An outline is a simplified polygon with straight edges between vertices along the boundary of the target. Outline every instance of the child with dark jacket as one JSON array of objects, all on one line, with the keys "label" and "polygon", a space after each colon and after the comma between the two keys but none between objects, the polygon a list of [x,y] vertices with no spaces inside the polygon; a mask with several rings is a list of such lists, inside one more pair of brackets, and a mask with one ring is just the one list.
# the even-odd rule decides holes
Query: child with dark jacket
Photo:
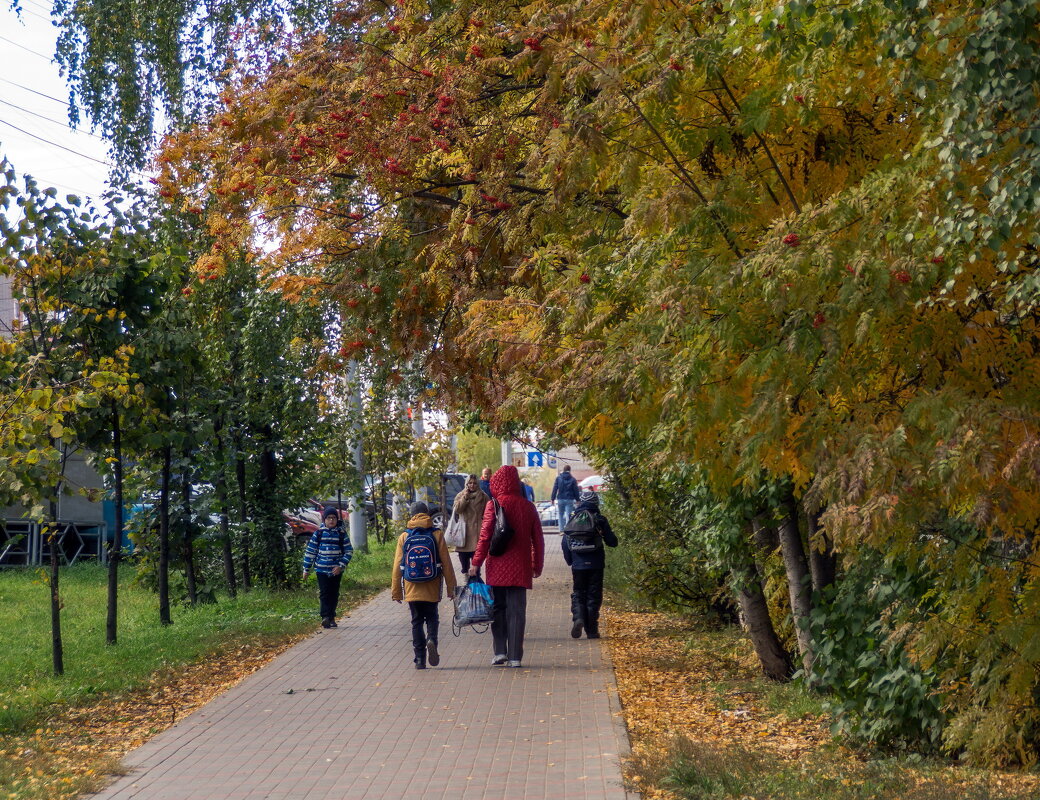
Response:
[{"label": "child with dark jacket", "polygon": [[323,513],[323,523],[312,535],[306,547],[303,562],[303,577],[305,581],[312,568],[316,574],[319,591],[320,613],[323,628],[336,628],[336,614],[343,571],[352,558],[353,551],[349,536],[341,524],[338,509],[329,506]]},{"label": "child with dark jacket", "polygon": [[[442,531],[434,525],[426,503],[416,502],[411,505],[407,529],[398,539],[392,570],[391,583],[392,600],[399,603],[403,600],[408,602],[411,615],[414,664],[416,669],[425,669],[427,664],[435,666],[439,665],[438,639],[439,621],[438,604],[442,596],[442,586],[446,586],[449,598],[455,594],[456,580]],[[436,552],[431,577],[426,580],[416,581],[408,580],[405,568],[406,548],[409,538],[416,534],[431,537]]]},{"label": "child with dark jacket", "polygon": [[605,566],[605,551],[603,545],[616,548],[618,540],[605,516],[600,512],[598,495],[590,490],[581,494],[571,519],[572,523],[578,522],[583,511],[592,516],[595,528],[594,540],[598,537],[598,547],[589,551],[580,551],[572,546],[571,539],[565,531],[561,537],[561,545],[566,563],[572,568],[573,588],[571,597],[572,619],[571,637],[580,638],[583,628],[590,639],[599,638],[599,614],[602,603],[603,581]]}]

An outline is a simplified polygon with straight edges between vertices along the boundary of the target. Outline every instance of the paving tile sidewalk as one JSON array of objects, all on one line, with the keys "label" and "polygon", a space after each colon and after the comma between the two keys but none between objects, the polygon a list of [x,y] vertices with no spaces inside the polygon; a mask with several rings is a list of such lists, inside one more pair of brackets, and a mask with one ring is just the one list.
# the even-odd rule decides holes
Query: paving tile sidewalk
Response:
[{"label": "paving tile sidewalk", "polygon": [[441,603],[441,666],[418,672],[412,666],[408,609],[392,602],[387,591],[340,622],[340,628],[315,634],[125,758],[130,772],[92,800],[332,800],[437,799],[624,800],[618,757],[628,749],[607,648],[600,642],[569,638],[569,572],[560,555],[558,535],[546,535],[546,569],[530,594],[523,669],[491,668],[491,632],[479,636],[467,628],[458,639],[451,634],[451,603]]}]

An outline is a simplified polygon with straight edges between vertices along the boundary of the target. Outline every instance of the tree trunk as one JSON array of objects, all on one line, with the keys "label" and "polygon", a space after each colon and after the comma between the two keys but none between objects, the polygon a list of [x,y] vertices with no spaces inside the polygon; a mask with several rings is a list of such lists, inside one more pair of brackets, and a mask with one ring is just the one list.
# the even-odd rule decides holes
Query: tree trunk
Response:
[{"label": "tree trunk", "polygon": [[[51,526],[48,537],[49,549],[50,573],[49,577],[50,591],[52,646],[52,668],[55,676],[62,676],[64,672],[63,645],[61,628],[60,573],[59,541],[58,528],[58,497],[61,491],[63,480],[60,480],[54,491],[54,495],[49,501],[49,522]],[[62,447],[62,474],[64,474],[66,451]],[[57,440],[51,439],[51,445],[55,448],[59,446]]]},{"label": "tree trunk", "polygon": [[[738,580],[737,600],[752,643],[766,678],[777,681],[788,681],[793,672],[792,659],[776,632],[762,587],[760,572],[751,551],[742,554],[742,562],[737,564],[734,573]],[[763,526],[746,525],[745,530],[754,550],[768,552],[768,547],[764,547],[759,532]]]},{"label": "tree trunk", "polygon": [[171,458],[172,447],[168,443],[163,449],[163,459],[161,471],[159,506],[159,562],[158,573],[159,609],[160,622],[163,626],[172,624],[170,612],[169,581],[169,505]]},{"label": "tree trunk", "polygon": [[779,546],[779,540],[776,530],[765,520],[764,516],[760,515],[754,518],[752,522],[753,535],[752,535],[756,550],[760,554],[767,556],[775,553]]},{"label": "tree trunk", "polygon": [[811,583],[809,569],[798,523],[798,506],[792,495],[788,494],[783,501],[782,506],[785,516],[779,527],[778,535],[788,581],[792,612],[799,651],[806,675],[811,674],[813,656],[811,636],[808,627],[811,609]]},{"label": "tree trunk", "polygon": [[380,504],[375,513],[375,517],[379,521],[380,527],[378,528],[379,534],[379,543],[384,544],[389,541],[390,535],[389,527],[391,521],[386,517],[387,500],[386,477],[384,472],[380,472]]},{"label": "tree trunk", "polygon": [[823,528],[819,524],[819,513],[807,513],[806,513],[809,536],[809,560],[813,584],[813,588],[818,592],[833,584],[836,578],[837,557],[833,549],[833,543]]},{"label": "tree trunk", "polygon": [[224,571],[230,597],[234,599],[237,595],[237,588],[232,544],[229,526],[229,513],[225,469],[225,453],[219,423],[216,428],[216,451],[217,469],[214,483],[218,501],[220,519],[219,523],[221,537]]},{"label": "tree trunk", "polygon": [[767,603],[760,584],[755,584],[737,592],[737,597],[748,632],[766,678],[776,681],[788,681],[793,671],[790,656],[779,640],[769,614]]},{"label": "tree trunk", "polygon": [[50,590],[51,623],[52,643],[52,662],[53,672],[56,677],[64,674],[63,655],[63,648],[60,613],[61,608],[59,588],[59,576],[58,531],[55,523],[51,523],[56,526],[50,529],[48,537],[50,570],[49,578]]},{"label": "tree trunk", "polygon": [[118,573],[120,564],[124,524],[123,473],[121,438],[121,423],[118,407],[113,400],[112,408],[113,456],[114,460],[113,467],[115,515],[115,523],[111,542],[108,549],[108,570],[106,636],[106,642],[111,645],[117,644],[118,582]]},{"label": "tree trunk", "polygon": [[191,494],[191,483],[189,467],[190,453],[186,450],[183,454],[181,490],[182,490],[182,521],[181,525],[182,543],[182,551],[185,563],[185,570],[186,588],[189,604],[193,606],[197,605],[198,599],[193,548],[193,541],[194,535],[192,519]]},{"label": "tree trunk", "polygon": [[[266,585],[273,588],[283,588],[287,584],[283,551],[283,521],[282,512],[277,502],[277,454],[265,443],[260,458],[259,473],[259,494],[256,498],[259,518],[257,522],[262,534],[261,539],[263,546],[263,571],[261,578],[266,580]],[[272,432],[268,427],[264,432],[264,442],[269,442],[272,437]]]},{"label": "tree trunk", "polygon": [[242,578],[243,588],[248,591],[251,587],[250,540],[245,526],[248,520],[247,486],[246,473],[246,464],[240,441],[236,449],[236,476],[239,506],[239,522],[241,523],[240,542],[242,553]]}]

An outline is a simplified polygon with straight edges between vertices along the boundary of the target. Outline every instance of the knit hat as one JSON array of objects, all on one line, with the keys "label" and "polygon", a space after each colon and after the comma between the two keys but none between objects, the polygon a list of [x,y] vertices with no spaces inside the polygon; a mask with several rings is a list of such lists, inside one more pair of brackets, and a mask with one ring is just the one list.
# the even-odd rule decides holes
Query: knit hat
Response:
[{"label": "knit hat", "polygon": [[596,492],[587,489],[582,491],[579,497],[579,502],[599,507],[600,499]]},{"label": "knit hat", "polygon": [[417,501],[411,504],[409,508],[409,515],[414,516],[421,514],[430,514],[429,508],[425,502]]},{"label": "knit hat", "polygon": [[338,522],[340,518],[339,512],[337,508],[331,506],[324,508],[322,515],[322,519],[323,523],[329,516],[334,516]]}]

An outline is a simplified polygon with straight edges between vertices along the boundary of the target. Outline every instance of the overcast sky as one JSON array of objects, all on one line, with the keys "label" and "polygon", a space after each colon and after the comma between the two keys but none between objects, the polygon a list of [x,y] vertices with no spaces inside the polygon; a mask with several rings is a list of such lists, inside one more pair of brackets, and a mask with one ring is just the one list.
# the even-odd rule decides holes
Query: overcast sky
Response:
[{"label": "overcast sky", "polygon": [[61,194],[73,193],[95,197],[104,192],[109,171],[107,145],[85,127],[77,131],[68,126],[67,86],[53,60],[57,30],[50,22],[50,6],[46,0],[21,0],[23,11],[20,18],[8,8],[8,0],[0,0],[0,150],[0,157],[6,157],[20,174],[26,173],[34,176],[40,184],[57,188]]}]

